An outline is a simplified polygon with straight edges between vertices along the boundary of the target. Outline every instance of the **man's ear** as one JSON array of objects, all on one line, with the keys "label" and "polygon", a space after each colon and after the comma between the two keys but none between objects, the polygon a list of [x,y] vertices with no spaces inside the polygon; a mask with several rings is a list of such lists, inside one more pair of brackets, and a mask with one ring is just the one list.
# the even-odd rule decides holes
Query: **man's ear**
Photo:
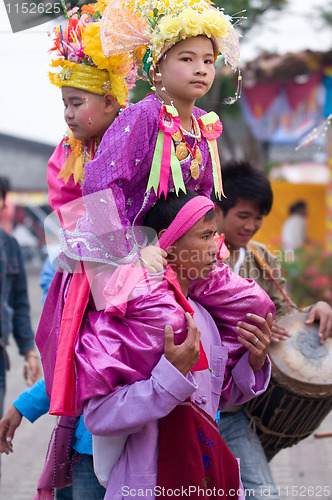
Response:
[{"label": "man's ear", "polygon": [[218,216],[222,210],[221,209],[218,204],[214,203],[214,211],[215,211]]},{"label": "man's ear", "polygon": [[158,239],[160,239],[161,236],[165,233],[166,229],[163,229],[159,231],[158,235]]}]

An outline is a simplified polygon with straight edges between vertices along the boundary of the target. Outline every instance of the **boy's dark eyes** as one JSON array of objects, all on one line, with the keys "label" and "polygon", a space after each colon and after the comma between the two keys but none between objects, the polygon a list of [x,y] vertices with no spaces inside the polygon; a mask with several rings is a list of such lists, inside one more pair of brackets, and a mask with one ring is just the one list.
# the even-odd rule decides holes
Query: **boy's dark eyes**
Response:
[{"label": "boy's dark eyes", "polygon": [[[70,104],[74,107],[78,107],[83,104],[82,103],[82,102],[74,102],[76,103],[72,103]],[[64,103],[64,107],[67,108],[68,108],[68,104]]]},{"label": "boy's dark eyes", "polygon": [[[180,59],[185,62],[190,61],[192,61],[192,58],[188,56],[184,57]],[[205,62],[203,63],[208,64],[214,64],[214,61],[211,59],[207,59],[203,61]]]}]

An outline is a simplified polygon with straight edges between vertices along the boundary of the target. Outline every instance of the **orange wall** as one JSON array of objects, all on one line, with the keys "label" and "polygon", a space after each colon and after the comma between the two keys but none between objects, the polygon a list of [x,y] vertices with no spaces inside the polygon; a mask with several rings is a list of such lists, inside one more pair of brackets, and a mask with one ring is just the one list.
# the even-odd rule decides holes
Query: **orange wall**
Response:
[{"label": "orange wall", "polygon": [[318,184],[291,184],[285,181],[271,181],[274,197],[273,206],[270,213],[264,220],[262,227],[256,234],[254,239],[266,244],[270,249],[275,249],[280,246],[282,226],[288,215],[288,207],[299,199],[306,201],[308,205],[308,235],[309,239],[318,241],[325,244],[326,235],[325,220],[325,200],[326,186]]}]

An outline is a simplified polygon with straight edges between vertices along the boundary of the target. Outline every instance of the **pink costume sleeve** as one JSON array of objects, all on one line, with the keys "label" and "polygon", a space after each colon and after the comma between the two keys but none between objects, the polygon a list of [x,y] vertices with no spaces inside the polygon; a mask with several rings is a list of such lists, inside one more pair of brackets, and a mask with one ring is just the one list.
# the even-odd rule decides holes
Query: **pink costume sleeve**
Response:
[{"label": "pink costume sleeve", "polygon": [[[274,316],[275,310],[275,306],[269,297],[255,281],[244,279],[232,272],[226,264],[219,264],[215,270],[209,275],[207,279],[192,284],[189,291],[189,295],[206,309],[212,316],[218,328],[223,344],[227,346],[229,353],[225,375],[225,379],[231,383],[231,370],[238,360],[247,350],[237,339],[238,335],[235,329],[239,320],[251,323],[246,316],[249,312],[265,318],[269,312]],[[227,391],[224,386],[224,394],[227,401]]]},{"label": "pink costume sleeve", "polygon": [[70,147],[64,146],[64,138],[56,148],[49,160],[47,170],[47,180],[49,188],[49,202],[52,209],[56,211],[59,218],[60,213],[59,210],[64,205],[77,199],[82,197],[82,187],[80,183],[75,184],[73,176],[70,177],[66,184],[63,178],[56,178],[62,168],[67,157],[71,152]]},{"label": "pink costume sleeve", "polygon": [[[213,376],[206,370],[198,371],[193,373],[195,379],[199,387],[195,395],[195,401],[198,405],[202,400],[206,399],[207,394],[212,394],[212,400],[213,406],[209,409],[209,402],[205,402],[204,409],[214,418],[219,408],[225,409],[232,405],[237,405],[242,404],[265,391],[270,379],[270,372],[271,368],[269,358],[267,357],[264,365],[258,372],[254,372],[248,360],[248,351],[244,348],[244,353],[236,360],[232,359],[232,354],[228,350],[228,346],[224,345],[222,339],[215,323],[211,315],[199,304],[191,299],[188,299],[194,310],[194,320],[201,333],[201,339],[204,349],[209,359],[209,366],[212,370]],[[228,371],[228,378],[224,377],[229,360],[235,363]],[[218,394],[217,400],[213,397]],[[236,343],[242,346],[236,339]]]},{"label": "pink costume sleeve", "polygon": [[[158,362],[164,351],[164,329],[166,324],[172,325],[174,331],[176,344],[182,343],[185,337],[186,327],[185,315],[184,311],[174,298],[174,293],[170,290],[167,282],[157,277],[155,284],[153,276],[149,283],[150,290],[148,292],[144,280],[138,284],[123,308],[116,304],[114,308],[110,303],[105,311],[97,311],[90,307],[85,316],[75,350],[75,356],[77,383],[76,393],[77,407],[81,410],[85,402],[95,396],[103,396],[114,391],[117,387],[149,378],[152,370]],[[122,266],[128,269],[129,276],[133,266]]]}]

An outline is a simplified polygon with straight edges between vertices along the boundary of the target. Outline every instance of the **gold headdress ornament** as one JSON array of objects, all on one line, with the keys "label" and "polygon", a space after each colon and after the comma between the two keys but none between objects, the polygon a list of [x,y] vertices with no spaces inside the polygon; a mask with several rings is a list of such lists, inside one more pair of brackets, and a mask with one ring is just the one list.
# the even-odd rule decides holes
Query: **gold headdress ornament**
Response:
[{"label": "gold headdress ornament", "polygon": [[235,70],[238,66],[239,56],[239,38],[229,18],[220,10],[213,7],[209,0],[134,0],[130,1],[122,0],[107,0],[103,2],[108,4],[103,14],[101,25],[101,43],[106,57],[127,52],[132,53],[139,69],[144,69],[146,74],[151,63],[156,64],[163,54],[173,45],[180,40],[204,34],[212,40],[215,51],[215,57],[221,54],[226,62]]},{"label": "gold headdress ornament", "polygon": [[60,87],[69,86],[88,91],[96,94],[103,95],[109,92],[113,94],[121,105],[124,105],[128,95],[128,90],[133,84],[133,77],[135,73],[129,55],[125,53],[107,56],[104,55],[100,39],[101,16],[108,2],[102,1],[82,6],[81,10],[77,7],[65,12],[69,22],[66,28],[59,26],[54,29],[54,44],[50,51],[55,51],[59,58],[52,61],[51,66],[59,71],[49,72],[50,82]]}]

